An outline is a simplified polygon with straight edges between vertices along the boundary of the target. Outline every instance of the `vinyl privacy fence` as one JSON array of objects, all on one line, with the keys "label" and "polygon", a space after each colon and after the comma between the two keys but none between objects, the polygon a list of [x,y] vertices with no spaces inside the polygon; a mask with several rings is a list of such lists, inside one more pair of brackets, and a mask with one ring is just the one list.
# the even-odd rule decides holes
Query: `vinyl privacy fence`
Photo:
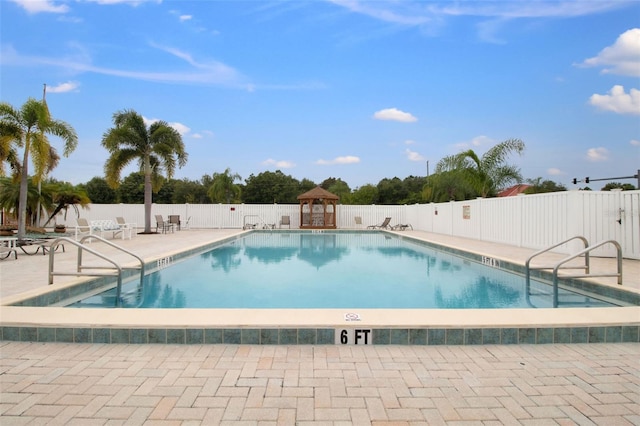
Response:
[{"label": "vinyl privacy fence", "polygon": [[[362,217],[362,228],[381,223],[385,217],[391,217],[391,224],[409,224],[417,230],[535,249],[545,248],[578,235],[584,236],[592,244],[608,240],[616,240],[622,246],[624,258],[640,259],[640,191],[567,191],[554,193],[440,203],[405,205],[337,205],[337,223],[338,229],[356,229],[355,216]],[[169,215],[179,215],[183,224],[188,220],[191,229],[242,228],[245,223],[260,223],[278,226],[282,216],[290,216],[292,230],[300,226],[300,208],[298,204],[154,204],[152,210],[152,229],[156,230],[154,215],[158,214],[167,219]],[[119,216],[124,217],[127,222],[137,223],[138,228],[144,228],[144,206],[140,204],[92,204],[89,208],[80,211],[81,216],[89,220],[112,219]],[[592,253],[598,256],[614,256],[615,252],[610,244]],[[579,245],[568,244],[554,250],[561,253],[574,253],[580,249]],[[61,217],[56,221],[72,227],[76,225],[76,218],[70,213],[66,220]]]}]

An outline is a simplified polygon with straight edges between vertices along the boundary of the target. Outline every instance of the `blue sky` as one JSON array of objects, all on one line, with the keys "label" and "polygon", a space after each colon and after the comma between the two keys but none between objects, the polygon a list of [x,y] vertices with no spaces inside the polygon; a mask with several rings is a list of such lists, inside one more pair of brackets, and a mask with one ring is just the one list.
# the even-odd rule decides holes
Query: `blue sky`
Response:
[{"label": "blue sky", "polygon": [[[47,83],[47,101],[54,117],[72,124],[79,136],[79,147],[54,170],[51,176],[77,184],[102,175],[107,153],[100,145],[102,136],[111,126],[114,112],[131,108],[149,120],[164,119],[181,132],[190,159],[175,175],[195,180],[229,168],[244,179],[262,172],[279,170],[298,179],[308,178],[317,183],[329,177],[343,178],[352,189],[387,178],[427,175],[441,158],[469,148],[480,154],[503,139],[518,138],[526,142],[526,152],[509,160],[520,167],[524,177],[549,179],[574,189],[571,179],[631,176],[640,168],[640,1],[368,1],[346,0],[322,1],[160,1],[80,0],[74,1],[0,0],[0,99],[19,108],[29,97],[42,98],[43,84]],[[596,190],[607,182],[590,183]],[[61,152],[60,140],[51,139]]]}]

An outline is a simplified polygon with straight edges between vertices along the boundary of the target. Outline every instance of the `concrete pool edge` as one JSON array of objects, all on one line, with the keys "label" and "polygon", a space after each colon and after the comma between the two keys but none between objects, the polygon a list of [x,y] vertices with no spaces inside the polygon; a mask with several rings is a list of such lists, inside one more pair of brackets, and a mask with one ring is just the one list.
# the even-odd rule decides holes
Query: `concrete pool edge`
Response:
[{"label": "concrete pool edge", "polygon": [[2,340],[19,341],[95,343],[173,343],[180,344],[203,343],[238,344],[334,344],[335,335],[342,329],[367,329],[372,331],[372,344],[512,344],[640,342],[640,307],[543,309],[465,310],[356,310],[359,321],[346,321],[347,311],[339,309],[174,309],[169,316],[163,309],[130,310],[124,309],[71,309],[59,307],[40,308],[4,306],[0,314]]}]

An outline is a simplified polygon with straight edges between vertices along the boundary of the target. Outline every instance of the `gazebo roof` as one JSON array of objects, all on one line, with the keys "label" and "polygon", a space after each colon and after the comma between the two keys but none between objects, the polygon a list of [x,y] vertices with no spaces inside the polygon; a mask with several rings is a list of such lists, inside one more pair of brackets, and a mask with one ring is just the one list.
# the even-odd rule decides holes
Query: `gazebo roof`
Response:
[{"label": "gazebo roof", "polygon": [[297,197],[298,200],[309,199],[323,199],[338,200],[339,198],[338,196],[327,191],[319,186],[318,186],[313,189],[305,193],[298,196]]}]

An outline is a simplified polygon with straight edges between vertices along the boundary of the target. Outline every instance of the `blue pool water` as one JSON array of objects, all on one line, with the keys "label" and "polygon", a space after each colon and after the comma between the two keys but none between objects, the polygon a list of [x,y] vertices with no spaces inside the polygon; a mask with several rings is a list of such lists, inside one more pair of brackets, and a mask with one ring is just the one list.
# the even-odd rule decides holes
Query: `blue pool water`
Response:
[{"label": "blue pool water", "polygon": [[[482,264],[453,254],[440,251],[419,242],[380,232],[274,232],[253,232],[207,251],[170,263],[145,277],[143,289],[137,280],[124,284],[122,294],[122,307],[159,308],[383,308],[391,309],[420,308],[539,308],[552,307],[552,287],[533,280],[528,295],[523,277],[499,269],[499,263],[490,259]],[[581,295],[561,290],[559,301],[570,306],[613,306],[604,302]],[[71,306],[80,307],[115,306],[115,289],[85,299]]]}]

